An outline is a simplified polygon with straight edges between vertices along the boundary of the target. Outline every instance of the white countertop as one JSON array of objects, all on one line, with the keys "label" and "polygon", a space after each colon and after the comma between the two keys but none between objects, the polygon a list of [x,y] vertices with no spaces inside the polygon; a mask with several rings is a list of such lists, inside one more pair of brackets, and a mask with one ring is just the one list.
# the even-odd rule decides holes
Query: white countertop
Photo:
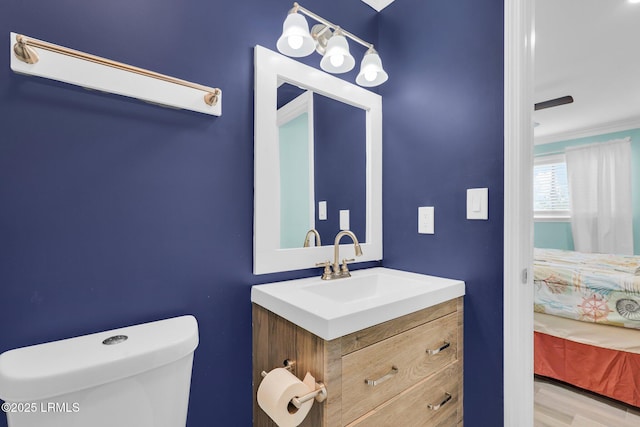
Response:
[{"label": "white countertop", "polygon": [[465,285],[463,281],[378,267],[374,268],[352,271],[350,278],[323,280],[317,277],[285,281],[253,286],[251,292],[251,301],[326,340],[331,340],[357,331],[465,295]]}]

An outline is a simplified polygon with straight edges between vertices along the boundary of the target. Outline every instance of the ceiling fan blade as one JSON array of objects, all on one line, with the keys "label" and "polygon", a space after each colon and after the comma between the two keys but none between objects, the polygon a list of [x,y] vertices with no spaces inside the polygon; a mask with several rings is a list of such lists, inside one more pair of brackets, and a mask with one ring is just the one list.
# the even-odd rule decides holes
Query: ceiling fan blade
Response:
[{"label": "ceiling fan blade", "polygon": [[573,96],[565,96],[558,98],[549,100],[534,104],[534,109],[535,111],[539,110],[558,106],[566,104],[573,103],[574,101]]}]

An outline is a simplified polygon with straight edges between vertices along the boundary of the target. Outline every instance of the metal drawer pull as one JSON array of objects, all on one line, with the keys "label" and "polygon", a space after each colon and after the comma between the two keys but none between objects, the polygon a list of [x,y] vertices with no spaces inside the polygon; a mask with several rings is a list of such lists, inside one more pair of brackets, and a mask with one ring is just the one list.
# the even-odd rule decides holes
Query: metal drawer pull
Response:
[{"label": "metal drawer pull", "polygon": [[430,355],[434,355],[439,353],[447,348],[451,346],[450,342],[446,342],[446,340],[443,345],[437,349],[429,349],[425,351]]},{"label": "metal drawer pull", "polygon": [[443,401],[437,405],[429,404],[428,403],[428,408],[435,411],[439,409],[448,402],[452,399],[452,395],[450,393],[446,393],[445,391],[445,397]]},{"label": "metal drawer pull", "polygon": [[365,384],[372,386],[377,386],[377,385],[390,379],[395,375],[397,374],[399,370],[396,366],[392,366],[391,370],[387,374],[382,377],[378,379],[374,380],[365,379]]}]

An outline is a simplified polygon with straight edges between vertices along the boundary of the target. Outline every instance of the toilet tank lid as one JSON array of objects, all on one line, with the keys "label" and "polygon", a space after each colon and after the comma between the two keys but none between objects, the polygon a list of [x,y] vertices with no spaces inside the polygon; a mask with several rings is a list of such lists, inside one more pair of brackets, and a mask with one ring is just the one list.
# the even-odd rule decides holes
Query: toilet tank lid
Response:
[{"label": "toilet tank lid", "polygon": [[198,326],[195,317],[188,315],[147,323],[11,350],[0,355],[0,399],[11,402],[19,402],[40,400],[73,392],[132,376],[168,364],[193,353],[198,344]]}]

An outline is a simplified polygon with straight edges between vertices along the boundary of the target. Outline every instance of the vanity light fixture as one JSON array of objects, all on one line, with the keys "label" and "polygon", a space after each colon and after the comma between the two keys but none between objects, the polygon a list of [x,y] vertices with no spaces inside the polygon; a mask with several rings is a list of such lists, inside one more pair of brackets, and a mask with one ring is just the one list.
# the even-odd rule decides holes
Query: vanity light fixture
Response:
[{"label": "vanity light fixture", "polygon": [[[348,38],[368,48],[361,63],[361,68],[356,80],[359,85],[369,87],[377,86],[385,82],[388,78],[388,74],[384,71],[380,57],[372,44],[365,41],[294,2],[293,7],[289,12],[283,26],[283,32],[277,42],[277,47],[280,52],[290,57],[302,57],[307,56],[315,50],[323,56],[320,66],[323,70],[332,73],[344,73],[353,69],[355,65],[355,60],[349,51]],[[310,32],[307,21],[303,14],[321,23],[313,26]]]},{"label": "vanity light fixture", "polygon": [[355,65],[355,60],[349,51],[348,43],[345,37],[339,28],[333,33],[333,35],[328,41],[324,55],[320,63],[321,68],[326,71],[332,73],[344,73],[353,69]]},{"label": "vanity light fixture", "polygon": [[310,35],[307,21],[303,16],[296,13],[289,13],[283,24],[283,32],[277,43],[277,47],[280,52],[288,56],[295,57],[302,57],[307,56],[313,52],[315,48],[315,41]]},{"label": "vanity light fixture", "polygon": [[367,87],[377,86],[383,83],[388,79],[388,74],[383,70],[381,58],[372,46],[365,54],[362,61],[360,71],[356,79],[357,84]]}]

